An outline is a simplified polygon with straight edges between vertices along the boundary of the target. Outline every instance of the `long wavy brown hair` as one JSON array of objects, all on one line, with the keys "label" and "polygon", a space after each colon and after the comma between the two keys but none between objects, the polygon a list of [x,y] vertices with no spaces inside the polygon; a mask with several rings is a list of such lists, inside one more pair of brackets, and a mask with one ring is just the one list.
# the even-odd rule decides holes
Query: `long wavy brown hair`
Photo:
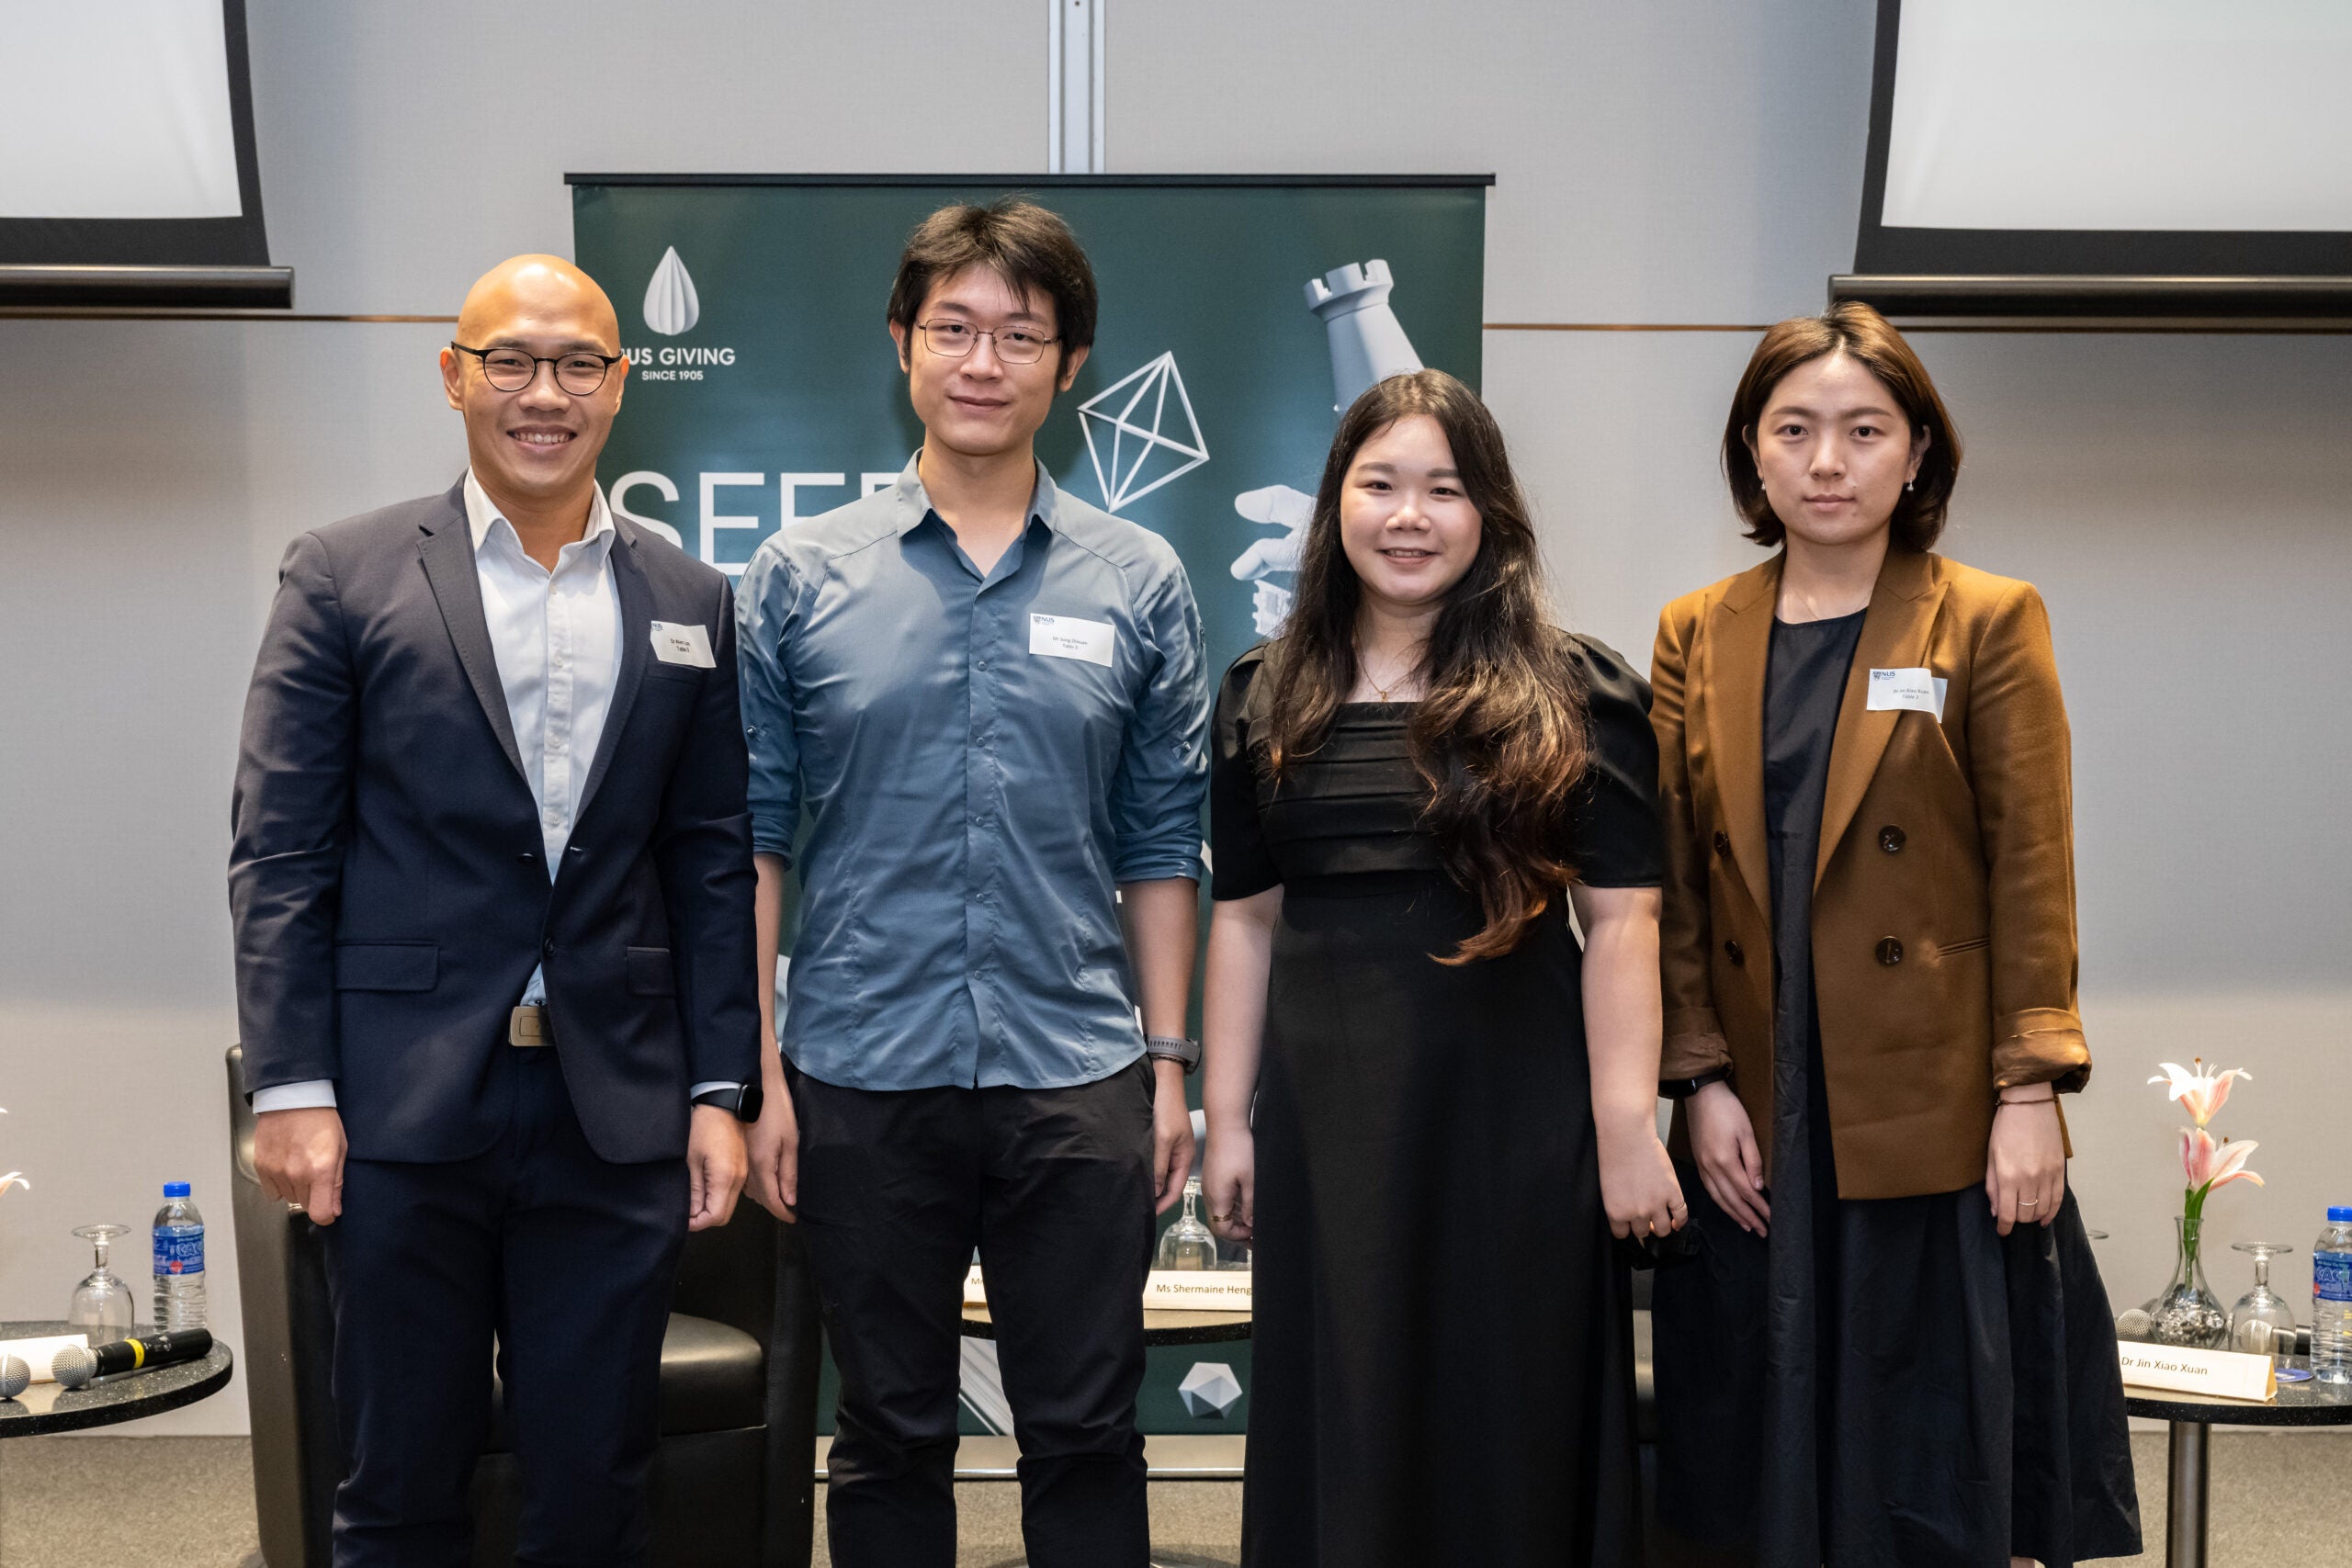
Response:
[{"label": "long wavy brown hair", "polygon": [[1479,897],[1486,925],[1441,962],[1456,964],[1509,953],[1574,875],[1559,852],[1570,796],[1588,766],[1589,737],[1584,679],[1549,615],[1536,537],[1498,426],[1480,399],[1459,380],[1440,371],[1425,370],[1384,380],[1362,395],[1344,415],[1330,450],[1302,550],[1292,614],[1272,656],[1275,676],[1265,730],[1273,778],[1320,746],[1359,674],[1356,635],[1363,589],[1341,545],[1340,504],[1348,472],[1363,445],[1401,420],[1426,415],[1442,431],[1481,527],[1477,557],[1448,594],[1430,635],[1422,664],[1426,692],[1408,724],[1409,756],[1431,793],[1424,818],[1439,839],[1449,874]]}]

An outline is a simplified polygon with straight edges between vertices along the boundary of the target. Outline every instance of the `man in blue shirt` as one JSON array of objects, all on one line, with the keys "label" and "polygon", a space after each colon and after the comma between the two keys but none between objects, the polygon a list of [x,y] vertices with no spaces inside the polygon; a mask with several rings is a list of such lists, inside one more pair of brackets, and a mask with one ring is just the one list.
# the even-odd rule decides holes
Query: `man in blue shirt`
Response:
[{"label": "man in blue shirt", "polygon": [[1176,1200],[1193,1151],[1182,1077],[1198,1057],[1183,1029],[1195,940],[1207,695],[1200,617],[1180,562],[1163,538],[1062,493],[1034,457],[1034,436],[1087,358],[1097,307],[1091,267],[1061,219],[1031,204],[942,209],[910,236],[889,300],[889,325],[926,439],[895,486],[767,539],[745,572],[739,606],[744,715],[750,741],[763,993],[772,1010],[786,880],[802,810],[810,817],[780,1046],[763,1056],[770,1099],[751,1136],[752,1193],[804,1227],[842,1382],[827,1496],[832,1561],[845,1568],[947,1568],[953,1562],[961,1280],[978,1247],[1019,1447],[1025,1542],[1035,1568],[1145,1568],[1148,1551],[1142,1446],[1133,1417],[1144,1361],[1140,1302],[1156,1212]]}]

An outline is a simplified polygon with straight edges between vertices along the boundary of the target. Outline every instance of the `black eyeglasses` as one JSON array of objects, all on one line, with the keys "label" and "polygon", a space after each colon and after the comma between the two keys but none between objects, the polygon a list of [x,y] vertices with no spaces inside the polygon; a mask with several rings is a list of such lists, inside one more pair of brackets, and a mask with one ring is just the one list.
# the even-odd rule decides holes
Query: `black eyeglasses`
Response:
[{"label": "black eyeglasses", "polygon": [[493,389],[509,392],[523,390],[535,380],[539,364],[553,365],[556,383],[561,390],[579,397],[598,391],[612,365],[619,362],[625,355],[606,355],[589,351],[574,351],[554,357],[534,356],[516,347],[475,348],[452,341],[449,347],[480,359],[485,378]]},{"label": "black eyeglasses", "polygon": [[981,336],[992,339],[998,358],[1008,364],[1031,364],[1041,359],[1046,347],[1057,339],[1024,329],[982,330],[962,321],[943,320],[917,324],[933,354],[945,357],[968,356]]}]

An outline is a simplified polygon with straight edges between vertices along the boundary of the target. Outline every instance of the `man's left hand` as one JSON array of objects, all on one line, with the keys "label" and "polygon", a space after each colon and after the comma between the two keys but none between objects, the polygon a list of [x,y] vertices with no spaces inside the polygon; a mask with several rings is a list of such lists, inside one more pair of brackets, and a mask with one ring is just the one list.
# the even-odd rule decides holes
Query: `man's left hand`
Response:
[{"label": "man's left hand", "polygon": [[718,1106],[698,1105],[692,1108],[687,1160],[690,1180],[689,1231],[698,1231],[728,1223],[742,1189],[749,1167],[743,1128],[732,1111]]},{"label": "man's left hand", "polygon": [[1195,1140],[1184,1090],[1184,1071],[1182,1064],[1164,1058],[1151,1058],[1157,1086],[1153,1103],[1154,1142],[1155,1213],[1165,1213],[1180,1199],[1193,1162]]}]

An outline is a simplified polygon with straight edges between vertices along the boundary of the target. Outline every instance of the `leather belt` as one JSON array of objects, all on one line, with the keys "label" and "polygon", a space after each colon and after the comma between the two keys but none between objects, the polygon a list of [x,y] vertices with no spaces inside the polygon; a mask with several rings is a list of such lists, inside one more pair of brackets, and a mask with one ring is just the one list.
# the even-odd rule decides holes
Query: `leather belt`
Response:
[{"label": "leather belt", "polygon": [[549,1047],[555,1044],[549,1010],[545,1005],[521,1005],[513,1009],[510,1017],[508,1043],[515,1047]]}]

